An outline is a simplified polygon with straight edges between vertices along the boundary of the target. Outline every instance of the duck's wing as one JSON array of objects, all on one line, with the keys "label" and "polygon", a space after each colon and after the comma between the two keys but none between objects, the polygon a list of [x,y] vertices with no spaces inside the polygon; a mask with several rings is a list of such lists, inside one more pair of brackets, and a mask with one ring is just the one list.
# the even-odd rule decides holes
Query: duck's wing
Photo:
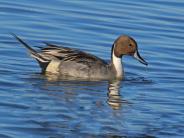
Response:
[{"label": "duck's wing", "polygon": [[55,44],[50,44],[46,43],[47,46],[43,48],[41,48],[41,52],[40,53],[47,55],[54,56],[54,57],[59,59],[61,60],[66,57],[75,53],[77,53],[77,50],[66,47],[54,45]]},{"label": "duck's wing", "polygon": [[37,60],[39,64],[42,69],[42,70],[44,73],[46,69],[49,64],[52,60],[59,60],[64,62],[69,61],[73,61],[76,63],[80,63],[90,66],[94,64],[105,65],[106,63],[106,62],[99,58],[95,56],[78,50],[65,47],[55,45],[46,43],[48,44],[47,45],[45,48],[41,48],[41,51],[39,52],[30,47],[29,45],[20,38],[14,34],[11,34],[26,48],[27,48],[31,56]]},{"label": "duck's wing", "polygon": [[93,55],[79,50],[66,47],[54,45],[52,44],[48,44],[47,42],[47,47],[41,48],[41,52],[40,53],[44,54],[42,55],[47,55],[48,58],[49,56],[53,58],[54,57],[62,61],[74,61],[79,63],[81,62],[85,63],[90,62],[88,63],[94,62],[103,63],[101,64],[106,64],[106,62],[100,58]]}]

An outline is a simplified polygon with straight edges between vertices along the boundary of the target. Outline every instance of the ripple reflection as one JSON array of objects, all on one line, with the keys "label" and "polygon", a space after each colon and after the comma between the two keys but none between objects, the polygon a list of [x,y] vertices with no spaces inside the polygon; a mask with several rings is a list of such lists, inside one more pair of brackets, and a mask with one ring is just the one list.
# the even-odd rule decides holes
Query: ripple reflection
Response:
[{"label": "ripple reflection", "polygon": [[114,81],[110,81],[108,87],[108,98],[107,102],[112,108],[113,109],[117,110],[121,108],[124,103],[128,103],[129,102],[123,99],[122,98],[121,94],[120,93],[120,89],[121,81],[117,80],[112,80]]}]

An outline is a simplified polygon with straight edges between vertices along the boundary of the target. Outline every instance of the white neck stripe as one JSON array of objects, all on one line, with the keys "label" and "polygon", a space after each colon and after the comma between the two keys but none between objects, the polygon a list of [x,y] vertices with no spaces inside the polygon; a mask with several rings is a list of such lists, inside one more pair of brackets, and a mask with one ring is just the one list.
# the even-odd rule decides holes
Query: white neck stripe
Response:
[{"label": "white neck stripe", "polygon": [[114,52],[115,46],[116,46],[114,43],[114,47],[112,53],[113,54],[112,57],[112,62],[115,68],[116,72],[117,72],[116,77],[122,77],[123,73],[122,61],[121,58],[117,57]]}]

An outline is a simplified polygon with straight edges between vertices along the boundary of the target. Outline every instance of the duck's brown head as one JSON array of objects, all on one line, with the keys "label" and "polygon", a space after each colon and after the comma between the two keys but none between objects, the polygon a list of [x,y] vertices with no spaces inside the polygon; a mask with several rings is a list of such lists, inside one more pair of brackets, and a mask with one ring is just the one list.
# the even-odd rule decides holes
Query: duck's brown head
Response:
[{"label": "duck's brown head", "polygon": [[118,58],[120,58],[124,55],[130,55],[132,56],[142,63],[146,65],[148,65],[148,64],[140,55],[138,51],[138,47],[136,41],[131,37],[125,35],[121,35],[123,36],[118,37],[115,41],[113,45],[112,52],[113,52],[112,54]]}]

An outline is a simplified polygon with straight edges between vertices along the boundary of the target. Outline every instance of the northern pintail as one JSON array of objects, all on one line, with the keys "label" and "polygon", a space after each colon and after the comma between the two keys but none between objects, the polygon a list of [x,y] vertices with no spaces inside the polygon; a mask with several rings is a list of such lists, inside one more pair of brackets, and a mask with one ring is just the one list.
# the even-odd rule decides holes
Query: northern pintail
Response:
[{"label": "northern pintail", "polygon": [[123,79],[124,77],[124,72],[122,64],[122,58],[124,55],[128,55],[132,56],[142,63],[146,65],[148,65],[148,64],[140,55],[138,51],[138,47],[136,42],[132,37],[124,35],[122,35],[115,40],[112,46],[111,53],[111,62],[109,63],[98,57],[91,54],[74,49],[66,47],[59,46],[52,44],[46,43],[46,47],[45,48],[41,48],[40,51],[37,51],[32,48],[26,43],[24,41],[14,34],[13,35],[14,37],[27,48],[31,56],[37,60],[41,68],[43,73],[49,73],[58,75],[62,77],[63,76],[70,76],[78,78],[87,79],[98,79],[102,80],[119,79]]}]

